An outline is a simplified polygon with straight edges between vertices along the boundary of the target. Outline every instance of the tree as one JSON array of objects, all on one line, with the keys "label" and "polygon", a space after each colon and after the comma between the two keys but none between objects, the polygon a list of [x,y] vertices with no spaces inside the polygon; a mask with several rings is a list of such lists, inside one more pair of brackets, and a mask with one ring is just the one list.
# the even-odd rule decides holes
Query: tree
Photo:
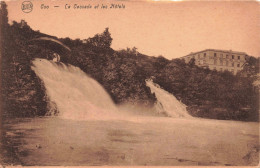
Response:
[{"label": "tree", "polygon": [[106,28],[104,32],[101,34],[101,38],[103,39],[103,47],[110,48],[112,42],[112,38],[110,32],[109,33],[109,28]]},{"label": "tree", "polygon": [[3,50],[2,55],[4,52],[6,51],[4,51],[6,47],[2,45],[4,45],[4,42],[6,42],[6,38],[8,37],[7,33],[8,35],[7,29],[8,31],[8,15],[7,6],[5,2],[3,1],[1,1],[0,4],[1,5],[0,8],[0,24],[1,26],[0,30],[1,30],[0,34],[1,40],[1,44],[3,48],[0,48]]},{"label": "tree", "polygon": [[[8,15],[7,6],[5,2],[3,1],[1,1],[0,4],[1,5],[0,8],[0,24],[1,26],[0,31],[1,29],[0,35],[1,39],[0,44],[0,64],[3,65],[2,62],[2,54],[5,54],[6,50],[4,46],[3,48],[3,43],[7,36],[7,35],[6,31],[7,33],[8,21]],[[2,88],[2,80],[1,78],[0,85],[0,99],[1,103],[3,102],[2,99],[2,93],[3,95]],[[0,117],[0,123],[2,123],[2,106],[0,106],[1,110]],[[0,72],[2,74],[1,69]],[[2,75],[1,76],[2,79]],[[0,138],[1,140],[1,136]],[[2,69],[2,66],[1,67]]]},{"label": "tree", "polygon": [[5,32],[8,25],[8,15],[7,6],[5,2],[3,1],[1,1],[0,4],[1,5],[0,8],[0,12],[1,20],[0,20],[2,28],[5,28],[3,29]]},{"label": "tree", "polygon": [[249,57],[246,62],[243,66],[243,70],[240,72],[239,73],[240,76],[245,76],[253,78],[257,78],[256,77],[259,72],[259,66],[260,60],[259,56],[258,58],[253,57]]},{"label": "tree", "polygon": [[119,50],[119,53],[132,57],[132,56],[136,56],[140,53],[138,52],[136,47],[133,47],[132,49],[128,47],[125,49]]},{"label": "tree", "polygon": [[87,44],[89,44],[95,47],[106,49],[109,49],[110,47],[112,42],[112,38],[110,32],[109,33],[109,28],[106,28],[104,32],[101,34],[96,34],[93,38],[89,38],[87,41]]}]

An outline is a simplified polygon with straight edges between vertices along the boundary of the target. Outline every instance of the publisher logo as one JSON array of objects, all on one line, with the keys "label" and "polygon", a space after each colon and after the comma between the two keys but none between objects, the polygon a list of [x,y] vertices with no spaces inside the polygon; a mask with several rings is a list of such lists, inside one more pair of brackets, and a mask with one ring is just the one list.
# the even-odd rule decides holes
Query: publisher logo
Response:
[{"label": "publisher logo", "polygon": [[22,11],[25,13],[29,13],[33,10],[33,6],[32,2],[28,1],[24,1],[21,6]]}]

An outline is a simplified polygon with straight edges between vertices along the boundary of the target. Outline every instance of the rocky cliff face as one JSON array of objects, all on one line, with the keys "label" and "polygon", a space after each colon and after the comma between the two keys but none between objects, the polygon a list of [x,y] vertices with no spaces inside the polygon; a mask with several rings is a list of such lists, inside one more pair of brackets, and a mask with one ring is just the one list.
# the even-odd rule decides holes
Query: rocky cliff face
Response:
[{"label": "rocky cliff face", "polygon": [[47,105],[47,98],[45,92],[44,86],[42,82],[35,74],[31,69],[31,63],[29,59],[21,59],[20,56],[22,55],[26,57],[27,56],[22,54],[24,53],[20,53],[16,55],[7,55],[12,57],[11,61],[5,60],[2,65],[2,84],[3,108],[4,116],[11,117],[27,117],[40,115],[44,115],[46,111]]},{"label": "rocky cliff face", "polygon": [[47,103],[48,101],[42,81],[38,78],[31,68],[32,63],[31,62],[35,56],[41,57],[45,57],[50,51],[44,51],[39,48],[35,46],[29,46],[26,42],[31,38],[36,37],[41,35],[40,33],[32,30],[27,24],[14,22],[13,25],[7,25],[4,33],[2,46],[2,76],[1,80],[2,84],[2,109],[4,117],[25,117],[40,116],[45,114],[48,109]]}]

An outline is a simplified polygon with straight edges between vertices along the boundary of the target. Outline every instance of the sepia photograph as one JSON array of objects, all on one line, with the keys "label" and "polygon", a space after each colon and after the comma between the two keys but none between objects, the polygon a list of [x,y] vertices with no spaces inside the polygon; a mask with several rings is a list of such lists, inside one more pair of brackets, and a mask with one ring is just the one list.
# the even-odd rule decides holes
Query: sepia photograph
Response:
[{"label": "sepia photograph", "polygon": [[0,0],[0,89],[0,167],[17,166],[221,166],[259,166],[259,142],[260,40],[260,5],[259,1],[161,0]]}]

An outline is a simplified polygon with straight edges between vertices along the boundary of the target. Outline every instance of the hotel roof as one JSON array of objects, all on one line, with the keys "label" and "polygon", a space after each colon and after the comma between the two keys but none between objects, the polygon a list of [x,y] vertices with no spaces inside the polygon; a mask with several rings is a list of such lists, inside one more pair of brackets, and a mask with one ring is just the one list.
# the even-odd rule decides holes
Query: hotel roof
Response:
[{"label": "hotel roof", "polygon": [[248,55],[244,52],[241,52],[229,50],[225,50],[215,49],[207,49],[200,51],[196,52],[192,52],[189,54],[185,56],[182,57],[184,57],[192,55],[203,52],[208,51],[214,51],[219,52],[230,53],[239,54]]}]

